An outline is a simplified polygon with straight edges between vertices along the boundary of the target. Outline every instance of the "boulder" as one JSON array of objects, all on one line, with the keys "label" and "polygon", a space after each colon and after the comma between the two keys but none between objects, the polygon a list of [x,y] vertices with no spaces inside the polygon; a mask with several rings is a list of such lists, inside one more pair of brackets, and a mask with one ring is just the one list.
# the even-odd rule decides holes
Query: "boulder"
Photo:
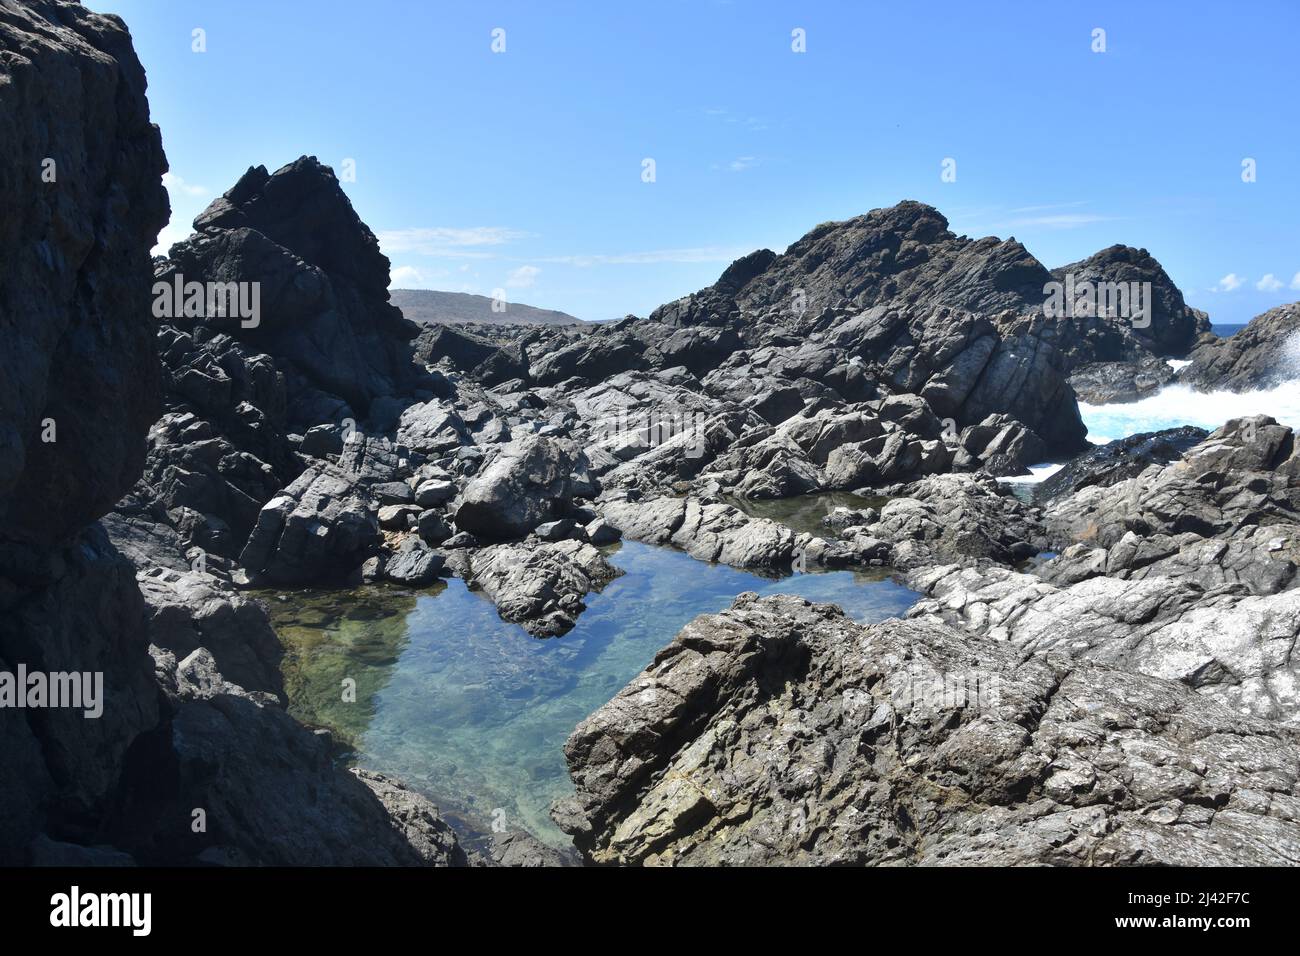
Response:
[{"label": "boulder", "polygon": [[585,471],[585,457],[571,441],[528,435],[501,446],[492,459],[464,487],[455,510],[456,528],[486,539],[518,538],[527,534],[540,524],[561,517],[571,506],[571,500],[579,484],[577,475]]}]

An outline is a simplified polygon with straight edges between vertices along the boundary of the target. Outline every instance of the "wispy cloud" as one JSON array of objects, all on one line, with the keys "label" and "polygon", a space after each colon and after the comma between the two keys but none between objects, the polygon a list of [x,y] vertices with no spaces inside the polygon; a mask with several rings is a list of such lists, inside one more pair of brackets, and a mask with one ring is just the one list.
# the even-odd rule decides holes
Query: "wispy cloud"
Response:
[{"label": "wispy cloud", "polygon": [[1267,273],[1255,285],[1257,290],[1267,292],[1274,292],[1283,288],[1284,284],[1281,280],[1277,279],[1273,273]]},{"label": "wispy cloud", "polygon": [[735,172],[740,172],[758,165],[759,160],[753,156],[741,156],[728,162],[725,167],[730,171]]},{"label": "wispy cloud", "polygon": [[1243,285],[1246,280],[1242,277],[1234,273],[1229,273],[1220,279],[1212,291],[1230,292],[1234,291]]},{"label": "wispy cloud", "polygon": [[995,224],[995,228],[1002,229],[1029,228],[1038,227],[1056,229],[1070,229],[1103,222],[1115,221],[1117,217],[1088,213],[1057,213],[1043,215],[1019,217]]},{"label": "wispy cloud", "polygon": [[381,231],[378,236],[381,247],[386,254],[405,253],[447,258],[489,258],[493,253],[484,251],[484,247],[500,246],[530,236],[526,232],[508,227],[494,226],[480,226],[467,228],[447,227],[420,227]]},{"label": "wispy cloud", "polygon": [[162,183],[169,193],[175,193],[195,197],[208,195],[210,191],[207,187],[188,183],[181,177],[171,172],[162,174]]},{"label": "wispy cloud", "polygon": [[524,265],[512,271],[506,281],[506,288],[526,288],[531,287],[542,270],[538,267],[530,265]]},{"label": "wispy cloud", "polygon": [[427,280],[422,270],[412,266],[400,266],[390,270],[390,288],[419,288],[424,286]]},{"label": "wispy cloud", "polygon": [[1021,206],[1012,208],[1008,211],[1013,214],[1038,213],[1048,211],[1075,208],[1088,205],[1088,201],[1083,200],[1069,202]]},{"label": "wispy cloud", "polygon": [[729,247],[691,247],[627,253],[558,256],[543,258],[538,261],[566,264],[584,268],[599,265],[655,264],[664,263],[707,263],[718,262],[729,263],[751,251],[747,248]]},{"label": "wispy cloud", "polygon": [[1297,272],[1290,282],[1289,287],[1292,290],[1300,290],[1300,272]]},{"label": "wispy cloud", "polygon": [[762,131],[768,129],[768,120],[763,117],[745,113],[738,113],[730,109],[718,107],[709,107],[702,110],[703,115],[715,121],[734,126],[738,126],[751,131]]}]

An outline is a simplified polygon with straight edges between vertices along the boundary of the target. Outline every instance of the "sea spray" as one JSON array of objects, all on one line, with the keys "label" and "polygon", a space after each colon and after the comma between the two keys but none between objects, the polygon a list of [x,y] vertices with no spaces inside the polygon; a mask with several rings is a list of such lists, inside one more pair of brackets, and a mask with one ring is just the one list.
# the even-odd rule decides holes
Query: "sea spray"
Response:
[{"label": "sea spray", "polygon": [[1079,411],[1088,431],[1088,440],[1099,445],[1131,435],[1189,425],[1215,430],[1231,419],[1260,414],[1268,415],[1283,424],[1300,429],[1300,380],[1290,380],[1271,388],[1240,392],[1221,391],[1199,392],[1186,385],[1169,386],[1152,396],[1133,403],[1095,405],[1080,402]]}]

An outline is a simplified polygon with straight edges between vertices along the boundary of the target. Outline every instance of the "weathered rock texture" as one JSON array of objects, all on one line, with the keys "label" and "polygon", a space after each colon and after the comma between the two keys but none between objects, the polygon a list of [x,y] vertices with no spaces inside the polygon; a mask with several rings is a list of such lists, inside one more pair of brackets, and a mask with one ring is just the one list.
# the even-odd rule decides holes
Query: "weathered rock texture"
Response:
[{"label": "weathered rock texture", "polygon": [[690,623],[638,678],[577,728],[565,747],[577,793],[553,812],[591,862],[647,865],[866,864],[923,865],[1196,865],[1293,864],[1300,859],[1300,825],[1293,810],[1300,795],[1300,734],[1270,722],[1241,716],[1181,685],[1055,654],[1026,656],[1016,647],[969,637],[936,622],[892,621],[865,628],[846,619],[838,609],[789,597],[759,598],[749,593],[723,614],[703,616]]},{"label": "weathered rock texture", "polygon": [[[102,675],[101,715],[86,717],[87,707],[0,708],[0,863],[53,862],[107,863],[454,864],[466,862],[449,830],[429,805],[388,781],[359,778],[338,769],[327,739],[298,725],[282,710],[277,641],[260,607],[234,594],[219,578],[185,570],[182,534],[223,551],[232,526],[257,515],[257,493],[277,487],[276,478],[222,445],[190,409],[164,420],[155,431],[183,436],[189,447],[158,480],[225,495],[229,523],[176,509],[165,524],[152,524],[148,496],[112,523],[135,556],[159,555],[161,568],[145,574],[143,593],[133,567],[96,522],[141,474],[146,432],[158,412],[160,368],[150,303],[152,267],[147,254],[168,211],[160,176],[166,168],[157,129],[149,124],[144,76],[121,20],[89,13],[74,3],[0,1],[0,311],[7,330],[0,338],[0,669]],[[277,426],[243,399],[256,398],[278,415],[280,384],[263,360],[218,337],[202,338],[209,355],[195,359],[198,339],[164,336],[178,360],[168,386],[219,418],[233,410],[256,440],[270,440]],[[279,235],[332,237],[316,220],[280,227],[277,216],[301,216],[293,195],[264,196],[249,221]],[[319,251],[341,271],[381,267],[365,247]],[[360,276],[331,306],[343,313],[368,286]]]}]

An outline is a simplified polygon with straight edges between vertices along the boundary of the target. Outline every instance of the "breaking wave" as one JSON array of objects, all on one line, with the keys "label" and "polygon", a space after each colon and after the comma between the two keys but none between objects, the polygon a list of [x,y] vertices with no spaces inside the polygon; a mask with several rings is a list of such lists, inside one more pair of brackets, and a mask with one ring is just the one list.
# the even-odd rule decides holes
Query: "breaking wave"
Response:
[{"label": "breaking wave", "polygon": [[1214,430],[1233,418],[1258,414],[1268,414],[1281,423],[1300,429],[1300,380],[1292,379],[1271,388],[1241,392],[1218,391],[1199,392],[1186,385],[1169,386],[1152,396],[1134,403],[1097,405],[1080,403],[1079,409],[1091,442],[1101,444],[1135,434],[1188,425]]}]

